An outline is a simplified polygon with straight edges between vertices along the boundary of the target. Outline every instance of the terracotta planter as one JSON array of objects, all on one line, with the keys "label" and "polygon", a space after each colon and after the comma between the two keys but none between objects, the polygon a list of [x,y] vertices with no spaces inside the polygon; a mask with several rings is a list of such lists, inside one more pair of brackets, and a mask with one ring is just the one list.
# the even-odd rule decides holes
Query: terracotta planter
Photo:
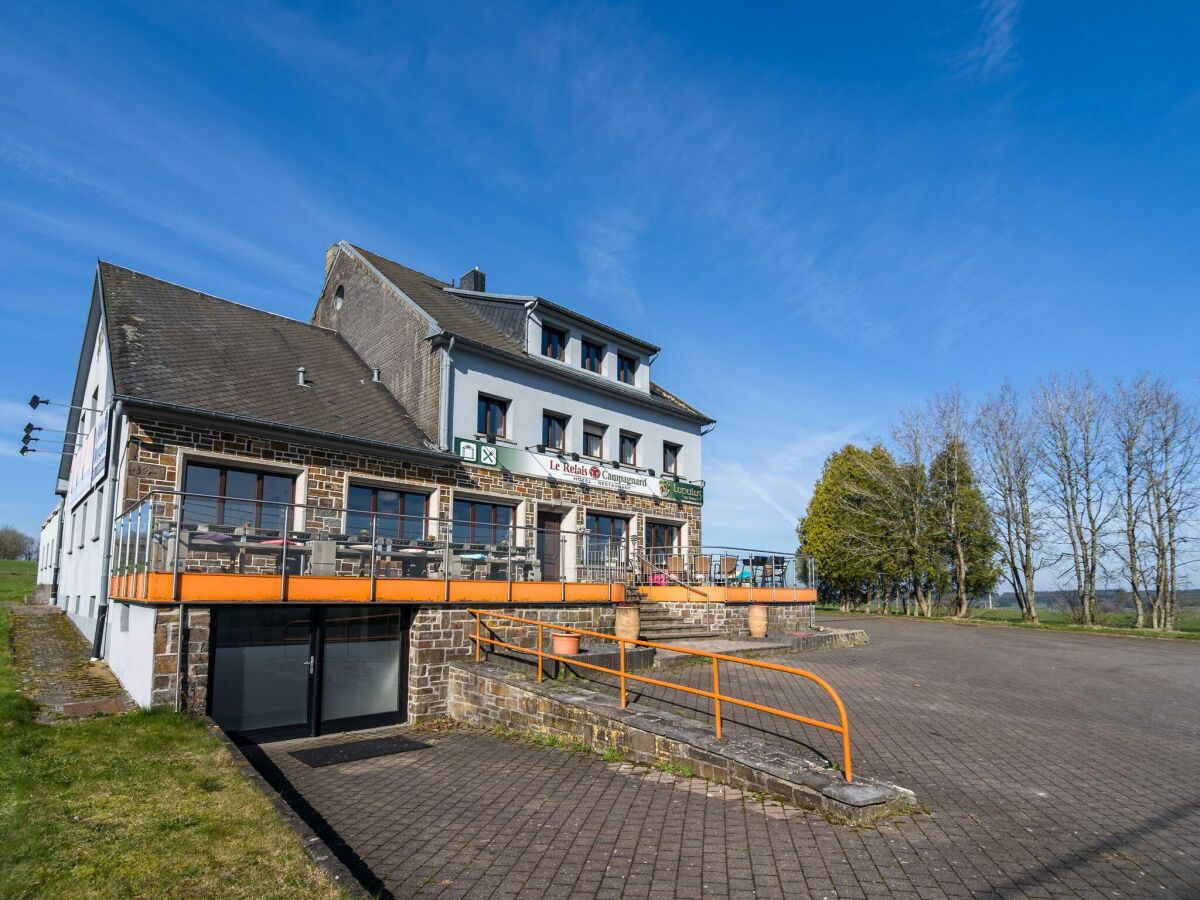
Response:
[{"label": "terracotta planter", "polygon": [[754,638],[762,638],[767,636],[768,630],[768,609],[765,604],[757,603],[749,605],[748,620],[748,624],[750,636]]},{"label": "terracotta planter", "polygon": [[556,631],[551,634],[552,640],[552,651],[555,656],[566,656],[577,655],[580,651],[580,636],[577,634]]},{"label": "terracotta planter", "polygon": [[637,640],[640,630],[640,607],[636,605],[620,605],[616,607],[615,632],[615,637],[631,640]]}]

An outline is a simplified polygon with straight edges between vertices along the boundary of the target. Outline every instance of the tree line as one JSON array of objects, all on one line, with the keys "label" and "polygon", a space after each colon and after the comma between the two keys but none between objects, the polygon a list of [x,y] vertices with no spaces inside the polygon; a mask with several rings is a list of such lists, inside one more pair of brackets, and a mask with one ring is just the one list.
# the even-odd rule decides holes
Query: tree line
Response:
[{"label": "tree line", "polygon": [[849,445],[829,455],[798,530],[802,551],[816,560],[823,600],[848,608],[876,603],[912,615],[929,616],[942,607],[964,617],[973,601],[1007,583],[1026,622],[1038,622],[1037,587],[1039,574],[1054,575],[1082,624],[1096,625],[1099,585],[1112,579],[1126,587],[1134,605],[1135,626],[1171,631],[1177,626],[1179,582],[1200,493],[1200,419],[1194,402],[1161,377],[1143,375],[1103,387],[1087,372],[1045,376],[1026,394],[1007,384],[971,409],[956,388],[900,414],[887,439],[865,447]]}]

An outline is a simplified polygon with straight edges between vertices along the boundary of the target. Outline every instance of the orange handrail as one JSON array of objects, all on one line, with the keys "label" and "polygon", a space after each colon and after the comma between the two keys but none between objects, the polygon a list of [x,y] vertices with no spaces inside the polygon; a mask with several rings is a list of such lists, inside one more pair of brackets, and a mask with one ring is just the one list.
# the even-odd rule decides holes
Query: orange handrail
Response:
[{"label": "orange handrail", "polygon": [[[481,609],[468,609],[476,621],[474,640],[476,662],[482,661],[483,643],[536,656],[538,681],[542,682],[544,660],[548,659],[617,676],[620,682],[621,708],[627,707],[626,681],[630,680],[673,689],[714,700],[715,737],[722,739],[721,702],[729,703],[838,733],[842,738],[843,768],[846,781],[852,783],[852,768],[849,724],[843,703],[835,690],[823,679],[808,671],[775,663],[636,639],[622,638],[614,635]],[[727,662],[791,674],[813,681],[826,691],[836,706],[840,723],[827,722],[724,694],[720,690],[718,662]],[[627,672],[625,662],[625,645],[642,646],[712,659],[712,690],[708,691]],[[544,628],[618,642],[620,667],[615,669],[571,657],[559,656],[544,650]],[[521,647],[484,634],[482,621],[484,616],[537,627],[537,648]]]}]

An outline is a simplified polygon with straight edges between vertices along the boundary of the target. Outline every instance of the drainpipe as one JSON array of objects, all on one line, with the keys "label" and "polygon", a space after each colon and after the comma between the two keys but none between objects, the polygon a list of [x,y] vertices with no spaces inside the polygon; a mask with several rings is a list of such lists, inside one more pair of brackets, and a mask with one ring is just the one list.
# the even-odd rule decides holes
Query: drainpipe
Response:
[{"label": "drainpipe", "polygon": [[123,402],[118,400],[110,407],[112,414],[108,423],[109,431],[109,468],[105,493],[104,512],[104,546],[98,595],[100,602],[92,650],[92,659],[97,660],[101,658],[109,604],[109,578],[112,548],[112,536],[114,520],[115,498],[119,485],[119,468],[121,456],[121,442],[117,439],[122,432],[121,421],[123,414]]},{"label": "drainpipe", "polygon": [[450,418],[452,379],[453,373],[451,356],[455,343],[455,336],[443,334],[446,339],[441,344],[441,389],[439,401],[439,429],[441,434],[442,450],[453,451],[453,444],[452,425]]},{"label": "drainpipe", "polygon": [[63,528],[65,513],[65,494],[59,505],[54,561],[51,590],[51,595],[53,602],[57,607],[61,567]]}]

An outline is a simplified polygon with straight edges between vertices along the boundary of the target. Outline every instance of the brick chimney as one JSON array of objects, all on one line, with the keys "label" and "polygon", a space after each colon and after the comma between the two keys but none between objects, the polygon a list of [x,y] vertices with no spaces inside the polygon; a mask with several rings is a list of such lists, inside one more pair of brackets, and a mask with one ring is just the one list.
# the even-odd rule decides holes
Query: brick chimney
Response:
[{"label": "brick chimney", "polygon": [[486,275],[475,266],[473,269],[464,274],[460,280],[459,288],[466,291],[485,292]]}]

